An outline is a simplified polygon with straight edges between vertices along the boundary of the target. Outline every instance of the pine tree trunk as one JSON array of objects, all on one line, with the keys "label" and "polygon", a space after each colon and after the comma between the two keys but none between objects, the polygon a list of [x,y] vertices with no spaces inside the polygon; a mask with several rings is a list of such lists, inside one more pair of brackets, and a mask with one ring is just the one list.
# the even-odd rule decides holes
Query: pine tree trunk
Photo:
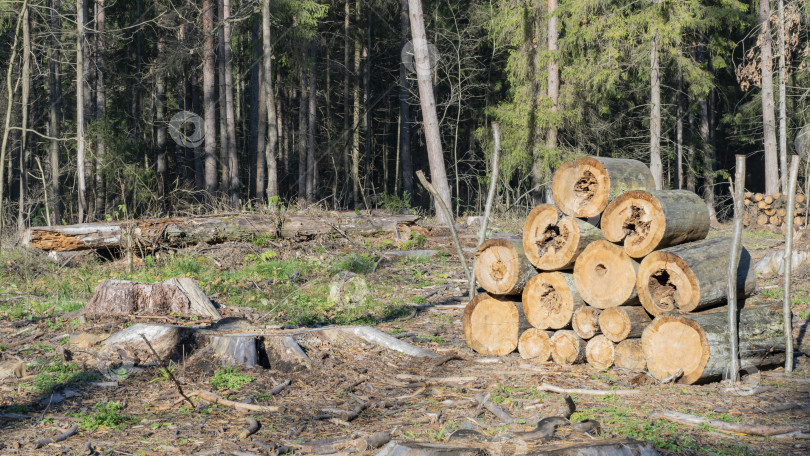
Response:
[{"label": "pine tree trunk", "polygon": [[781,190],[784,194],[789,192],[788,185],[787,133],[786,104],[786,70],[785,27],[784,0],[778,0],[778,6],[779,28],[779,71],[778,75],[779,85],[779,152],[781,172],[780,176]]},{"label": "pine tree trunk", "polygon": [[[265,101],[263,94],[263,84],[262,65],[255,64],[250,66],[249,125],[248,157],[249,167],[253,167],[253,171],[249,173],[248,182],[248,197],[252,200],[257,197],[260,202],[264,199],[264,179],[258,179],[259,174],[267,171],[264,165],[264,150],[259,148],[259,122],[266,122],[266,117],[260,118],[259,112]],[[255,18],[251,25],[251,39],[253,43],[260,43],[261,18]],[[260,49],[252,45],[251,60],[255,62],[260,60]],[[261,197],[257,196],[261,192]]]},{"label": "pine tree trunk", "polygon": [[[780,177],[776,133],[776,124],[774,108],[773,67],[770,21],[771,12],[770,5],[770,0],[759,0],[759,18],[761,30],[761,79],[762,89],[761,93],[764,136],[765,175],[765,194],[772,194],[780,190]],[[786,174],[786,159],[782,167],[782,176]]]},{"label": "pine tree trunk", "polygon": [[[678,76],[676,100],[676,150],[677,182],[677,189],[684,189],[684,175],[683,171],[684,161],[683,119],[684,107],[683,84],[683,76],[680,61],[678,64]],[[680,49],[677,54],[680,56]]]},{"label": "pine tree trunk", "polygon": [[548,64],[548,95],[551,101],[551,121],[546,136],[546,146],[552,154],[557,148],[557,119],[560,79],[558,64],[555,54],[558,48],[557,43],[558,36],[557,23],[558,20],[555,12],[558,6],[558,0],[548,0],[548,7],[547,11],[548,19],[548,49],[550,56]]},{"label": "pine tree trunk", "polygon": [[[360,208],[361,197],[365,198],[364,190],[360,186],[360,114],[360,86],[361,44],[359,38],[355,33],[353,47],[353,61],[352,72],[353,78],[352,95],[353,99],[352,118],[352,147],[351,151],[352,161],[352,196],[353,208],[357,209]],[[355,24],[359,27],[361,15],[360,11],[361,5],[359,0],[355,2]]]},{"label": "pine tree trunk", "polygon": [[236,112],[234,100],[233,62],[231,12],[231,0],[222,0],[224,22],[222,26],[223,37],[225,88],[225,104],[228,156],[228,186],[227,191],[231,207],[239,207],[239,203],[241,184],[239,169],[239,159],[236,140]]},{"label": "pine tree trunk", "polygon": [[23,44],[22,56],[23,60],[21,78],[22,91],[21,98],[21,109],[22,113],[21,126],[21,144],[19,160],[19,170],[20,174],[19,185],[19,201],[18,210],[17,227],[20,232],[25,229],[27,221],[26,206],[26,196],[28,192],[28,187],[27,183],[28,177],[27,162],[30,154],[27,134],[30,105],[31,71],[31,56],[32,52],[30,28],[30,9],[26,4],[23,8],[22,28]]},{"label": "pine tree trunk", "polygon": [[218,23],[217,30],[217,80],[218,92],[217,105],[219,109],[218,129],[219,135],[220,191],[220,196],[228,203],[230,187],[230,151],[229,146],[230,142],[229,135],[230,132],[227,127],[228,108],[226,100],[226,64],[225,53],[226,43],[224,33],[224,4],[225,0],[217,0],[217,19]]},{"label": "pine tree trunk", "polygon": [[307,176],[306,195],[307,202],[312,203],[315,201],[315,194],[317,189],[316,176],[316,164],[317,160],[316,153],[317,113],[316,63],[317,61],[317,45],[315,40],[312,40],[310,54],[311,66],[309,70],[308,117],[308,138],[307,157],[306,172]]},{"label": "pine tree trunk", "polygon": [[[106,100],[105,75],[106,69],[105,65],[106,43],[106,16],[104,0],[95,0],[96,44],[96,57],[95,61],[96,73],[96,102],[95,117],[100,124],[105,126]],[[94,210],[96,219],[102,219],[105,211],[106,193],[106,181],[104,173],[104,163],[106,154],[104,133],[103,129],[96,136],[95,179],[95,199]],[[164,142],[165,140],[165,125],[164,127]]]},{"label": "pine tree trunk", "polygon": [[216,108],[217,104],[215,84],[215,57],[214,34],[214,0],[204,0],[202,5],[204,43],[203,56],[203,78],[205,137],[204,153],[205,189],[209,204],[214,204],[218,185],[217,178],[217,159],[216,155],[217,143],[217,129]]},{"label": "pine tree trunk", "polygon": [[346,192],[344,202],[348,203],[350,199],[354,205],[357,202],[353,199],[354,191],[354,175],[351,170],[353,169],[352,151],[350,139],[352,135],[351,108],[351,72],[349,71],[352,53],[350,35],[351,0],[345,0],[344,9],[344,58],[343,63],[344,67],[343,72],[344,76],[343,87],[343,133],[341,137],[343,145],[343,175]]},{"label": "pine tree trunk", "polygon": [[656,34],[651,43],[650,63],[651,71],[651,102],[650,125],[650,170],[655,181],[655,189],[659,190],[663,189],[663,168],[661,158],[660,146],[661,132],[661,109],[659,63],[659,47],[660,37]]},{"label": "pine tree trunk", "polygon": [[[48,68],[49,110],[48,135],[52,138],[57,138],[61,136],[62,107],[61,100],[62,96],[61,87],[61,75],[59,62],[62,56],[59,51],[61,35],[61,17],[58,13],[61,9],[61,0],[50,0],[49,23],[51,37],[48,47]],[[61,224],[62,216],[61,156],[58,139],[51,139],[49,143],[50,183],[49,196],[53,204],[53,216],[52,224]]]},{"label": "pine tree trunk", "polygon": [[[407,69],[405,63],[405,59],[400,59],[399,72],[399,114],[400,118],[399,133],[399,152],[401,165],[403,188],[403,195],[413,195],[413,174],[410,143],[410,122],[409,105],[408,101],[409,97],[409,85],[407,79]],[[403,50],[408,42],[409,26],[409,19],[408,0],[400,0],[401,5],[400,18],[400,46]]]},{"label": "pine tree trunk", "polygon": [[[304,202],[306,197],[307,175],[307,149],[308,127],[307,117],[308,111],[308,100],[307,79],[303,70],[299,69],[298,73],[299,79],[299,95],[298,138],[297,144],[298,160],[298,197],[301,202]],[[303,62],[305,58],[302,51],[301,60]]]},{"label": "pine tree trunk", "polygon": [[266,193],[268,198],[279,197],[278,173],[279,127],[279,119],[277,115],[275,93],[273,85],[272,59],[273,55],[271,25],[270,0],[262,0],[262,28],[263,50],[263,92],[267,117],[266,124],[267,137],[264,151],[267,170],[266,176],[267,180]]},{"label": "pine tree trunk", "polygon": [[[77,14],[77,33],[76,66],[77,76],[76,95],[77,155],[77,178],[78,200],[78,222],[83,223],[87,212],[85,154],[84,120],[85,108],[85,76],[84,72],[85,64],[84,48],[85,32],[85,15],[84,0],[77,0],[76,8]],[[2,176],[0,176],[0,181],[2,181]]]},{"label": "pine tree trunk", "polygon": [[159,67],[165,58],[165,39],[162,35],[158,40],[157,51],[157,57],[155,61],[153,71],[155,75],[155,107],[156,129],[156,164],[158,183],[158,196],[161,206],[164,206],[166,194],[167,174],[167,131],[165,117],[166,119],[166,88],[165,71]]}]

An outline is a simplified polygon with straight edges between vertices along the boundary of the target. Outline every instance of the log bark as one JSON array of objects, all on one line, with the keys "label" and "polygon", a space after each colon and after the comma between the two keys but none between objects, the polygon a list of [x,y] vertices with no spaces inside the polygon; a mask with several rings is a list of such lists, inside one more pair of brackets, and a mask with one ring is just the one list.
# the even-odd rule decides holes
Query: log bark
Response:
[{"label": "log bark", "polygon": [[587,362],[592,366],[598,369],[603,370],[610,368],[614,364],[615,354],[615,345],[613,342],[603,335],[598,335],[588,341],[585,348]]},{"label": "log bark", "polygon": [[555,363],[562,365],[581,363],[585,360],[585,341],[579,337],[572,330],[559,330],[551,337],[552,351],[552,358]]},{"label": "log bark", "polygon": [[[657,315],[670,311],[689,313],[724,303],[727,298],[727,274],[732,238],[714,238],[669,248],[652,253],[644,259],[639,267],[637,282],[641,303],[650,314]],[[738,299],[742,299],[752,294],[756,286],[756,279],[750,255],[743,247],[737,272]]]},{"label": "log bark", "polygon": [[[724,312],[689,315],[670,314],[658,316],[644,331],[641,340],[648,370],[655,378],[663,379],[683,369],[683,374],[679,382],[689,384],[717,379],[726,374],[731,363],[730,352],[728,315]],[[759,368],[782,363],[784,359],[785,340],[784,323],[781,319],[781,308],[777,305],[758,305],[752,302],[741,309],[739,315],[740,365],[743,369],[748,366]]]},{"label": "log bark", "polygon": [[476,280],[487,292],[501,295],[520,294],[531,277],[537,274],[536,270],[526,257],[523,250],[523,244],[518,237],[512,238],[498,238],[487,240],[478,247],[475,254],[475,263],[474,268]]},{"label": "log bark", "polygon": [[628,338],[636,338],[640,337],[646,327],[652,320],[643,307],[636,306],[634,307],[623,306],[609,309],[602,311],[599,317],[599,327],[603,335],[613,342],[620,342]]},{"label": "log bark", "polygon": [[598,321],[601,310],[597,308],[589,306],[582,306],[575,311],[572,320],[572,328],[577,335],[583,339],[590,339],[600,333]]},{"label": "log bark", "polygon": [[591,243],[578,258],[575,264],[573,275],[576,288],[584,300],[592,306],[601,309],[636,304],[638,299],[635,282],[639,263],[632,259],[621,247],[604,240]]},{"label": "log bark", "polygon": [[607,240],[617,243],[623,243],[626,252],[633,258],[641,258],[653,251],[670,246],[704,239],[708,234],[710,227],[709,210],[702,198],[693,192],[686,190],[652,191],[637,190],[624,193],[610,203],[603,214],[601,224],[602,233]]},{"label": "log bark", "polygon": [[552,333],[536,328],[529,328],[522,333],[519,339],[518,347],[518,351],[522,359],[530,359],[537,362],[546,362],[550,360],[552,350],[550,337]]},{"label": "log bark", "polygon": [[218,320],[222,317],[194,280],[187,278],[179,279],[170,279],[161,283],[144,283],[120,280],[107,280],[100,283],[94,295],[83,310],[84,315],[91,317],[108,317],[112,315],[131,315],[135,314],[164,315],[178,314],[199,316]]},{"label": "log bark", "polygon": [[127,232],[132,225],[132,235],[141,250],[149,251],[159,247],[182,247],[202,242],[213,244],[229,241],[249,241],[258,236],[291,239],[303,239],[335,232],[335,227],[349,235],[364,236],[395,232],[399,227],[413,224],[419,217],[414,215],[358,215],[351,213],[329,212],[319,216],[315,215],[275,214],[271,215],[241,214],[199,217],[157,219],[30,228],[23,233],[21,241],[24,246],[49,251],[68,251],[94,249],[118,249],[127,247]]},{"label": "log bark", "polygon": [[501,356],[512,352],[518,347],[518,337],[521,330],[530,327],[525,318],[519,302],[507,296],[500,296],[483,293],[474,297],[467,305],[462,319],[465,339],[470,348],[481,354]]},{"label": "log bark", "polygon": [[615,348],[614,363],[616,367],[637,371],[644,371],[646,368],[646,358],[645,358],[640,339],[626,339],[616,344]]},{"label": "log bark", "polygon": [[523,291],[522,299],[524,313],[529,323],[533,326],[540,329],[562,329],[570,326],[574,312],[585,304],[574,286],[572,274],[560,272],[544,272],[536,275],[529,280]]},{"label": "log bark", "polygon": [[551,270],[570,269],[578,257],[588,244],[594,241],[604,239],[602,233],[598,228],[587,222],[573,217],[564,216],[551,204],[542,204],[534,208],[528,216],[524,225],[523,238],[523,247],[527,257],[534,266],[542,270]]},{"label": "log bark", "polygon": [[552,185],[555,204],[563,213],[576,217],[594,217],[602,213],[610,201],[627,191],[634,190],[653,190],[657,187],[650,171],[642,162],[636,160],[589,156],[562,165],[554,174]]}]

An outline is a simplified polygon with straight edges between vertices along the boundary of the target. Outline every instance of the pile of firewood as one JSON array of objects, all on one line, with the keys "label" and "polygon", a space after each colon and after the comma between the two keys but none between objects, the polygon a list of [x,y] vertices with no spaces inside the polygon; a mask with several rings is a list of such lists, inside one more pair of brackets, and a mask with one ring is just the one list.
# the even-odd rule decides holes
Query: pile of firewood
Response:
[{"label": "pile of firewood", "polygon": [[[587,363],[602,370],[612,366],[648,372],[661,380],[676,374],[684,384],[720,377],[730,362],[727,312],[718,308],[727,302],[731,239],[723,237],[708,238],[711,220],[705,202],[695,193],[683,190],[656,191],[651,171],[637,160],[587,157],[562,165],[554,175],[552,188],[555,205],[545,204],[535,207],[526,219],[522,237],[492,238],[476,250],[475,277],[485,292],[476,295],[466,307],[463,318],[464,335],[469,347],[481,354],[502,356],[517,350],[524,359],[562,364]],[[757,305],[750,298],[739,313],[742,366],[767,364],[784,359],[784,333],[779,306]],[[755,293],[756,281],[750,254],[743,248],[737,272],[737,294],[741,301]]]},{"label": "pile of firewood", "polygon": [[[764,226],[781,227],[787,222],[788,206],[788,196],[778,192],[771,195],[765,195],[761,193],[746,192],[744,201],[745,205],[745,210],[743,218],[744,226],[766,227]],[[805,195],[796,193],[794,205],[794,229],[799,229],[803,227],[807,224],[807,201]]]}]

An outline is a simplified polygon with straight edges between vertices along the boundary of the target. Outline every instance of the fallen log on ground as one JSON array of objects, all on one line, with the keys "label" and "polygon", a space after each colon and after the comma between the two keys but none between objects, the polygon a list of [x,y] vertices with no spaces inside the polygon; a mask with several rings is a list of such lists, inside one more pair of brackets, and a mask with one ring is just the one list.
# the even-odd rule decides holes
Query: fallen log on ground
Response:
[{"label": "fallen log on ground", "polygon": [[490,293],[501,295],[520,294],[531,277],[537,274],[536,270],[526,257],[524,253],[524,248],[520,238],[509,237],[511,238],[495,238],[487,240],[476,249],[474,269],[475,276],[480,286]]},{"label": "fallen log on ground", "polygon": [[23,246],[48,251],[65,251],[95,249],[127,249],[130,244],[135,251],[150,251],[165,247],[177,248],[202,243],[215,244],[228,241],[250,241],[258,237],[292,239],[308,238],[337,232],[357,236],[367,236],[405,231],[420,218],[415,215],[358,215],[354,213],[326,212],[319,215],[305,215],[278,213],[265,215],[255,214],[233,214],[180,218],[172,218],[91,223],[45,227],[31,227],[23,232],[21,242]]},{"label": "fallen log on ground", "polygon": [[775,436],[800,432],[807,429],[798,426],[788,425],[767,425],[738,423],[719,420],[715,420],[693,415],[672,411],[663,411],[659,412],[653,412],[650,416],[651,419],[662,419],[685,425],[694,426],[710,426],[714,429],[721,432],[736,434],[744,434],[762,436]]},{"label": "fallen log on ground", "polygon": [[603,309],[625,305],[637,304],[638,298],[636,287],[636,276],[639,264],[634,260],[619,246],[604,240],[591,243],[583,252],[576,261],[573,274],[575,286],[584,301],[596,308]]},{"label": "fallen log on ground", "polygon": [[536,275],[530,279],[524,288],[522,296],[523,308],[526,318],[532,326],[542,329],[562,329],[570,326],[574,312],[585,304],[576,289],[572,274],[560,272],[544,272]]},{"label": "fallen log on ground", "polygon": [[549,271],[571,268],[577,258],[589,243],[603,238],[601,230],[587,222],[570,216],[564,216],[555,206],[548,204],[542,204],[534,208],[527,217],[524,225],[523,238],[523,248],[528,259],[538,269]]},{"label": "fallen log on ground", "polygon": [[94,295],[82,311],[84,315],[90,317],[108,317],[112,315],[160,315],[167,316],[173,314],[178,314],[186,316],[198,316],[218,320],[222,317],[205,294],[193,279],[186,278],[170,279],[161,283],[145,283],[121,280],[105,280],[99,284]]}]

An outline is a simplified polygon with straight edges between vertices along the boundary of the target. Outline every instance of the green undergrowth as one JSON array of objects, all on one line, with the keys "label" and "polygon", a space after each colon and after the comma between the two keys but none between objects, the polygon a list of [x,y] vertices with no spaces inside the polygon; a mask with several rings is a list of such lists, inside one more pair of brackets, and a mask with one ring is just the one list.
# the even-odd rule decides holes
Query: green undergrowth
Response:
[{"label": "green undergrowth", "polygon": [[124,406],[120,403],[115,401],[97,402],[94,406],[91,412],[66,413],[69,416],[82,419],[78,426],[87,431],[95,431],[101,429],[106,429],[119,430],[124,428],[127,424],[135,422],[134,418],[123,413]]},{"label": "green undergrowth", "polygon": [[253,376],[241,373],[234,369],[229,367],[220,367],[211,378],[210,383],[214,388],[219,389],[237,390],[242,388],[245,385],[255,380]]},{"label": "green undergrowth", "polygon": [[33,370],[39,368],[39,371],[34,378],[32,386],[34,391],[42,393],[49,393],[62,387],[99,380],[101,378],[100,374],[93,372],[89,372],[81,369],[76,362],[64,363],[59,357],[55,357],[40,366],[32,366]]}]

